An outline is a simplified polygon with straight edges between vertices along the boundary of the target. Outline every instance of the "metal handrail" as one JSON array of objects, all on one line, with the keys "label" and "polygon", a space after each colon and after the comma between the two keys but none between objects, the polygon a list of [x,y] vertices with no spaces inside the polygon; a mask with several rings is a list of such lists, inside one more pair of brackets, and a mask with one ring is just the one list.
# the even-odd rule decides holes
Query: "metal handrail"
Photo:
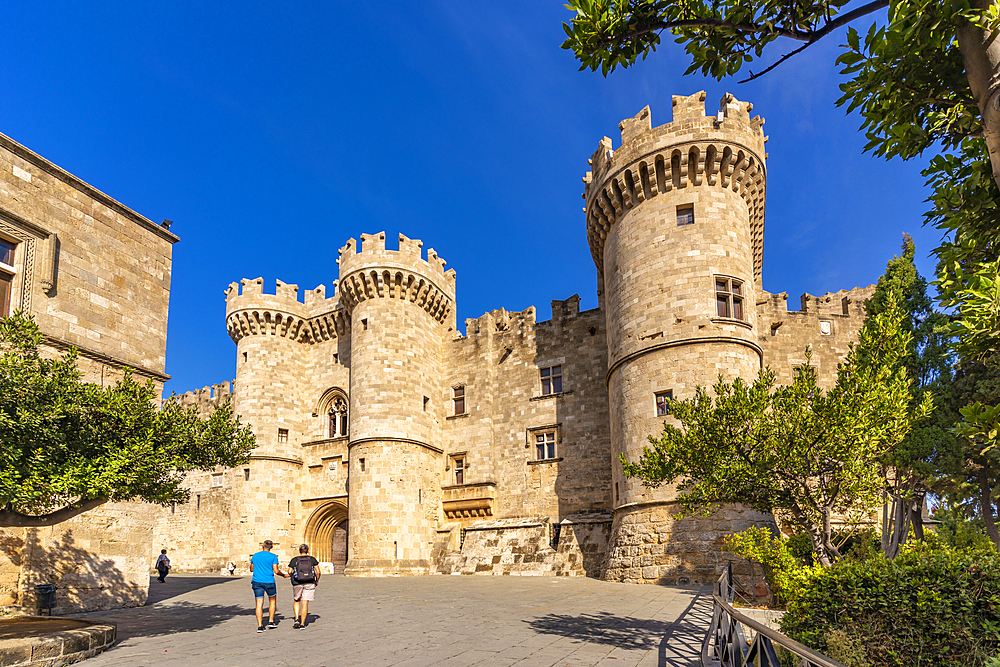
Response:
[{"label": "metal handrail", "polygon": [[[782,667],[774,646],[779,646],[801,659],[797,667],[845,667],[843,664],[819,653],[749,617],[737,612],[731,605],[736,587],[732,577],[732,561],[716,582],[713,594],[713,619],[702,645],[701,660],[703,667],[742,667],[749,664],[758,667]],[[752,643],[747,643],[741,625],[745,625],[755,631],[756,635]]]}]

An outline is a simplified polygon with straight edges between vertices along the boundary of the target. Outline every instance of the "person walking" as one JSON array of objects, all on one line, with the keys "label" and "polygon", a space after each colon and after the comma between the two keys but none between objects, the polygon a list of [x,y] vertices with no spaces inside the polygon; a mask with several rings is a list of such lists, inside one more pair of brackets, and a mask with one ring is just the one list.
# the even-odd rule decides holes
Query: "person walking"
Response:
[{"label": "person walking", "polygon": [[258,625],[257,633],[261,633],[265,631],[263,620],[263,600],[265,593],[269,598],[269,621],[266,627],[272,629],[277,627],[274,618],[276,610],[276,582],[274,576],[279,575],[286,578],[290,576],[279,568],[279,560],[271,551],[274,543],[270,540],[265,540],[262,544],[262,549],[251,557],[250,566],[252,574],[252,588],[255,599],[255,612]]},{"label": "person walking", "polygon": [[299,556],[293,557],[288,566],[288,573],[291,578],[293,587],[293,628],[298,629],[306,627],[309,602],[313,600],[321,575],[318,561],[308,553],[310,548],[304,543],[299,546]]},{"label": "person walking", "polygon": [[236,564],[233,560],[229,560],[226,565],[226,569],[230,577],[235,575]]},{"label": "person walking", "polygon": [[168,550],[164,548],[158,557],[155,566],[159,575],[157,579],[160,583],[165,583],[165,579],[170,569],[170,561],[166,554]]}]

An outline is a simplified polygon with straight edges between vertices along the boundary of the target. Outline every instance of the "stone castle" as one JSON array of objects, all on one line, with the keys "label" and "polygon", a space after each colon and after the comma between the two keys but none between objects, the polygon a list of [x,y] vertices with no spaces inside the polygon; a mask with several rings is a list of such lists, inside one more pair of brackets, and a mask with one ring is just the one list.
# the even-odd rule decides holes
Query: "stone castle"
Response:
[{"label": "stone castle", "polygon": [[578,296],[552,302],[552,319],[538,322],[534,308],[510,313],[501,308],[465,322],[465,336],[456,327],[456,275],[435,252],[400,234],[397,249],[387,248],[385,234],[363,234],[340,249],[339,276],[329,297],[322,285],[300,296],[298,286],[278,281],[274,294],[265,293],[262,278],[233,283],[226,291],[226,327],[236,346],[236,380],[182,395],[179,400],[205,411],[230,398],[256,434],[258,446],[246,467],[191,476],[192,501],[163,512],[154,526],[154,551],[166,546],[180,571],[219,571],[230,557],[242,567],[263,539],[272,539],[285,560],[299,542],[309,542],[318,559],[351,576],[450,573],[586,575],[633,583],[707,584],[718,576],[722,535],[774,519],[739,507],[724,507],[710,518],[675,519],[676,497],[673,487],[651,489],[623,476],[618,455],[634,461],[669,416],[669,398],[685,398],[722,377],[751,379],[767,364],[787,383],[810,346],[822,384],[829,385],[864,319],[863,303],[872,287],[803,297],[799,311],[788,311],[786,294],[769,294],[761,286],[766,175],[763,119],[749,115],[753,106],[726,94],[717,115],[705,116],[705,93],[673,98],[673,122],[653,128],[648,107],[620,124],[621,146],[602,138],[583,180],[587,234],[597,273],[598,308],[580,313]]}]

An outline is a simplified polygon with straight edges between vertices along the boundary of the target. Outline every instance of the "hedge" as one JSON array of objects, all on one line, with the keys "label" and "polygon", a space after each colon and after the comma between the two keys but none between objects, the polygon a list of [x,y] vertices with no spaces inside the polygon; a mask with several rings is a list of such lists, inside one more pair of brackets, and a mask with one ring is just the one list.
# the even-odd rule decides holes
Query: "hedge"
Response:
[{"label": "hedge", "polygon": [[[945,667],[981,667],[1000,652],[1000,556],[996,552],[966,551],[917,545],[903,552],[893,561],[880,556],[859,562],[844,562],[830,568],[812,567],[799,569],[785,592],[788,610],[782,622],[782,631],[797,640],[832,657],[849,648],[852,653],[861,646],[871,667],[931,665]],[[864,660],[851,660],[862,665]]]}]

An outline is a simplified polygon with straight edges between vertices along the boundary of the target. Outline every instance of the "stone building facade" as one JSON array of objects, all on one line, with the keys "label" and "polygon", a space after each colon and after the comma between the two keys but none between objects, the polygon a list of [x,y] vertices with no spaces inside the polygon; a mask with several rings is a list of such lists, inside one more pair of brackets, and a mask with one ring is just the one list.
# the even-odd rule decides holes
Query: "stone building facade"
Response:
[{"label": "stone building facade", "polygon": [[[172,246],[178,239],[175,235],[11,139],[0,134],[0,318],[20,309],[34,317],[44,337],[43,354],[54,355],[73,345],[79,350],[78,364],[86,381],[103,385],[118,379],[126,365],[140,381],[150,377],[161,391],[165,379],[165,357]],[[123,503],[105,505],[50,528],[0,529],[0,607],[23,607],[26,612],[34,612],[34,584],[49,583],[58,585],[56,614],[145,603],[154,512],[150,506]]]},{"label": "stone building facade", "polygon": [[621,124],[621,146],[604,137],[583,180],[587,233],[597,272],[598,308],[580,313],[578,296],[552,302],[552,319],[538,322],[534,307],[518,313],[499,309],[466,321],[464,336],[456,328],[456,275],[435,252],[400,234],[397,249],[387,248],[385,234],[364,234],[342,247],[332,296],[321,285],[299,297],[299,287],[278,281],[274,294],[265,293],[262,279],[244,280],[226,289],[226,326],[236,346],[236,380],[180,397],[203,411],[232,398],[238,413],[253,426],[258,445],[247,467],[191,476],[192,503],[173,508],[156,522],[154,547],[169,547],[180,569],[217,572],[230,557],[242,567],[264,538],[274,540],[283,559],[305,540],[319,559],[351,576],[454,573],[586,575],[637,583],[706,583],[717,577],[722,535],[774,519],[739,507],[723,507],[711,518],[677,520],[674,488],[649,489],[622,475],[618,457],[637,459],[649,435],[661,432],[668,398],[685,398],[722,377],[752,379],[763,365],[771,365],[786,382],[810,345],[822,383],[828,385],[864,318],[863,303],[871,288],[803,297],[801,311],[787,311],[785,294],[768,294],[761,286],[766,169],[762,118],[749,116],[752,106],[726,95],[718,115],[706,116],[701,94],[673,98],[673,122],[653,128],[648,107]]}]

